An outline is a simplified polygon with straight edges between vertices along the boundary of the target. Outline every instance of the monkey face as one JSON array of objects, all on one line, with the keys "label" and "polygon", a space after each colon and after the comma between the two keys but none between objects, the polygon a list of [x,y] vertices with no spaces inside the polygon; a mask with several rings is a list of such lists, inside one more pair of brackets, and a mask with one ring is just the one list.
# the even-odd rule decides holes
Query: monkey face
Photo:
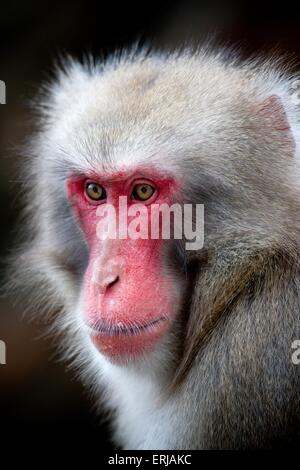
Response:
[{"label": "monkey face", "polygon": [[86,240],[89,254],[88,264],[84,274],[82,293],[80,300],[80,314],[93,344],[99,351],[114,361],[137,357],[153,349],[157,343],[168,330],[179,309],[181,290],[181,284],[167,261],[171,240],[162,240],[162,221],[160,216],[154,221],[152,210],[155,204],[158,209],[162,204],[169,205],[179,191],[177,182],[170,176],[160,174],[150,169],[140,168],[130,174],[117,172],[110,175],[98,175],[70,176],[67,181],[67,193],[77,220]]}]

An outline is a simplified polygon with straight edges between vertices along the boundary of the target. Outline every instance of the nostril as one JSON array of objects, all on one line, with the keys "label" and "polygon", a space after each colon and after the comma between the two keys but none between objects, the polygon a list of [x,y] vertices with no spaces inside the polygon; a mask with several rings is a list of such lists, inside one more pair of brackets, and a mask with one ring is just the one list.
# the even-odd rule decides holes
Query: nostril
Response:
[{"label": "nostril", "polygon": [[107,288],[110,288],[114,286],[119,280],[119,276],[117,275],[116,277],[107,284]]}]

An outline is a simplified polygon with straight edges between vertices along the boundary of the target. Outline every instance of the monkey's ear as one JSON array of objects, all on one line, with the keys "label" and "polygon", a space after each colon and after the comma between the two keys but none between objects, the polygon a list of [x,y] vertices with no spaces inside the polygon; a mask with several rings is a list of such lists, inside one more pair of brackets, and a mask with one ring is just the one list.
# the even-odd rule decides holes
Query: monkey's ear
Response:
[{"label": "monkey's ear", "polygon": [[280,98],[276,95],[272,95],[267,98],[261,103],[260,112],[261,116],[263,116],[268,119],[273,128],[278,131],[287,132],[290,130],[290,125],[288,121],[287,115],[284,108]]},{"label": "monkey's ear", "polygon": [[295,143],[288,117],[283,104],[279,96],[275,95],[271,95],[264,100],[260,105],[259,109],[259,113],[260,117],[264,118],[264,121],[267,127],[275,133],[278,132],[279,143],[282,143],[289,146],[291,152],[294,152],[295,148]]}]

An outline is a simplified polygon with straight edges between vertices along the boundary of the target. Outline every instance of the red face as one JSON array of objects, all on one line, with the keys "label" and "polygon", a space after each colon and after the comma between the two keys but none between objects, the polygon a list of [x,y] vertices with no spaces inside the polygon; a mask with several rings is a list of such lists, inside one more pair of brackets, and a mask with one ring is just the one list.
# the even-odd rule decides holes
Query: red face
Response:
[{"label": "red face", "polygon": [[[180,294],[179,283],[167,268],[166,260],[169,240],[151,239],[150,229],[152,204],[172,204],[175,193],[178,193],[178,183],[172,179],[143,169],[130,176],[125,173],[112,174],[109,179],[96,175],[88,175],[88,177],[70,177],[67,181],[68,196],[84,233],[89,247],[89,262],[84,276],[82,301],[84,321],[89,328],[90,338],[96,348],[111,359],[117,360],[140,355],[151,350],[168,328],[178,309]],[[117,218],[117,231],[120,225],[120,211],[119,207],[120,195],[126,203],[129,210],[133,205],[142,204],[144,213],[148,214],[149,232],[147,239],[133,239],[127,235],[122,239],[109,236],[105,239],[99,236],[99,224],[103,223],[103,217],[99,217],[99,210],[107,209],[109,204],[114,208]],[[129,226],[133,217],[129,215],[127,221]]]}]

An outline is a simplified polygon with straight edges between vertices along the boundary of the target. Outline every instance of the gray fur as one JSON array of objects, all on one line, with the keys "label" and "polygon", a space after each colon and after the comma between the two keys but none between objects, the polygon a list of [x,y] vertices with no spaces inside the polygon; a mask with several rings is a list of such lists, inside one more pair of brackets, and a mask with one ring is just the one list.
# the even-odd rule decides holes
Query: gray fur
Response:
[{"label": "gray fur", "polygon": [[[141,449],[257,448],[288,444],[299,432],[300,369],[291,363],[291,343],[300,337],[299,216],[299,109],[292,96],[294,78],[275,59],[241,62],[236,58],[204,47],[197,52],[184,51],[174,54],[125,53],[102,64],[80,64],[70,59],[40,101],[40,130],[32,140],[26,165],[28,201],[26,216],[29,221],[29,239],[17,260],[21,281],[30,279],[42,302],[49,301],[50,310],[58,307],[62,310],[55,322],[57,330],[69,333],[72,340],[65,354],[76,366],[98,397],[106,390],[104,400],[116,413],[114,431],[117,442],[126,448]],[[112,168],[129,167],[143,162],[181,176],[184,183],[184,202],[205,203],[205,242],[203,250],[186,254],[179,250],[179,270],[186,272],[188,285],[182,312],[171,333],[153,354],[139,363],[121,367],[111,364],[93,352],[79,324],[74,319],[82,277],[87,261],[87,248],[70,210],[65,193],[65,178],[72,173],[82,174],[92,169],[107,172]],[[272,96],[277,97],[283,109],[265,109],[263,104]],[[288,130],[277,129],[284,111],[290,126]]]}]

